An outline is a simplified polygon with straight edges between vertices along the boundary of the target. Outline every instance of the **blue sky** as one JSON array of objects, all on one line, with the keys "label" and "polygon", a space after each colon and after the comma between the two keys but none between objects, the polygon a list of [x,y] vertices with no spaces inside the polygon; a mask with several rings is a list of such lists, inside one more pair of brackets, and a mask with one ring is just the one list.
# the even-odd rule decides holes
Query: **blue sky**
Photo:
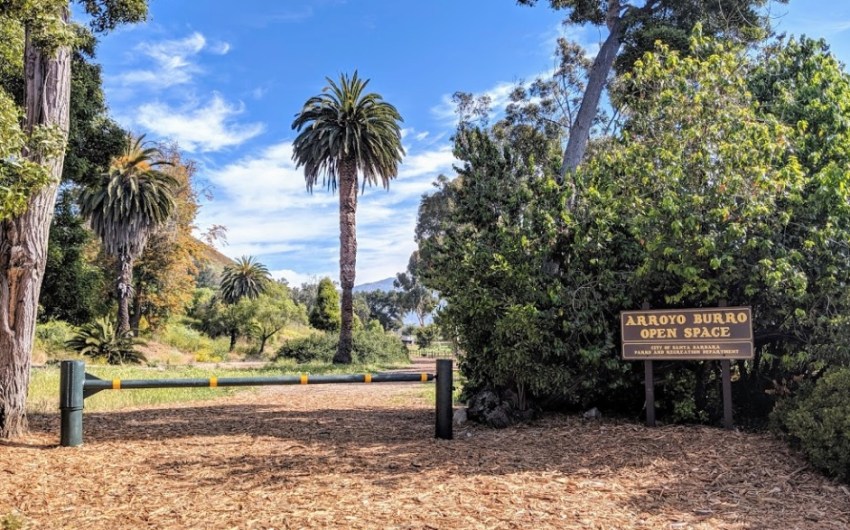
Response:
[{"label": "blue sky", "polygon": [[[175,139],[188,158],[197,161],[199,183],[213,194],[213,200],[203,202],[197,223],[201,230],[214,224],[227,226],[227,244],[218,248],[232,258],[251,254],[293,285],[326,275],[338,279],[338,221],[337,196],[320,187],[311,195],[305,189],[303,174],[291,162],[292,121],[305,100],[325,87],[325,77],[356,70],[371,80],[370,87],[396,106],[404,118],[404,144],[407,154],[389,191],[368,187],[359,202],[357,284],[380,280],[403,270],[415,245],[413,234],[419,200],[440,173],[452,174],[451,136],[454,116],[449,96],[458,90],[490,94],[498,107],[514,83],[552,69],[555,39],[565,32],[592,50],[606,35],[595,28],[564,29],[557,14],[540,4],[537,8],[519,7],[511,0],[246,0],[237,3],[218,0],[151,0],[148,23],[121,29],[101,39],[97,57],[103,68],[107,99],[113,116],[125,127],[154,139]],[[771,14],[779,31],[826,38],[842,62],[850,64],[850,3],[821,0],[791,0],[789,5],[772,5]]]}]

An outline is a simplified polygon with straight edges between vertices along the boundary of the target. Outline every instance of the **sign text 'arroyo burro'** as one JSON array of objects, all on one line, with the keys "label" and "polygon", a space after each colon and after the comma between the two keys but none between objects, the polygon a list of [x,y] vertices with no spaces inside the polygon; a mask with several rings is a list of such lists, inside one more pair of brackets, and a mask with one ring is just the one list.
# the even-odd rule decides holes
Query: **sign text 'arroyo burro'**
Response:
[{"label": "sign text 'arroyo burro'", "polygon": [[722,307],[694,309],[625,311],[621,313],[621,326],[624,360],[693,360],[748,359],[753,358],[753,341],[751,307]]}]

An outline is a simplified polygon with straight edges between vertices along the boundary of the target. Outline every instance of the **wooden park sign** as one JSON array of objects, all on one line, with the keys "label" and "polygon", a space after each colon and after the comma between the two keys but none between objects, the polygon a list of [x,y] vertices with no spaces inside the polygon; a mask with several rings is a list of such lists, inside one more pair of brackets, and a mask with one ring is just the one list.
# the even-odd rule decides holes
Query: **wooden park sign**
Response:
[{"label": "wooden park sign", "polygon": [[649,426],[655,426],[653,360],[719,360],[721,368],[723,403],[724,407],[724,428],[732,429],[731,359],[753,359],[753,347],[752,315],[750,307],[727,307],[721,302],[721,307],[693,309],[625,311],[621,313],[621,328],[623,360],[645,361],[646,421]]},{"label": "wooden park sign", "polygon": [[696,309],[623,311],[621,315],[622,351],[624,360],[698,360],[753,359],[753,340],[751,307],[721,307]]}]

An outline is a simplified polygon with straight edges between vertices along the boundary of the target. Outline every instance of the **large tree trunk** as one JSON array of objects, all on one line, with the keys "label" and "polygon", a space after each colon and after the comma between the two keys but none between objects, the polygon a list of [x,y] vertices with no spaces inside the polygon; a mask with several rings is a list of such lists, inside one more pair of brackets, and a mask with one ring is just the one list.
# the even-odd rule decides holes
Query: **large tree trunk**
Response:
[{"label": "large tree trunk", "polygon": [[132,332],[130,321],[130,317],[129,306],[133,291],[132,282],[132,278],[134,259],[125,253],[122,253],[118,259],[118,265],[119,269],[116,287],[116,292],[118,299],[118,327],[117,331],[118,335],[124,337],[129,336]]},{"label": "large tree trunk", "polygon": [[609,35],[597,55],[592,66],[580,107],[574,122],[571,126],[569,137],[560,171],[560,181],[565,182],[567,173],[575,171],[582,160],[589,140],[590,131],[596,115],[601,95],[621,44],[622,26],[621,10],[619,0],[609,0],[606,22],[609,30]]},{"label": "large tree trunk", "polygon": [[357,179],[356,166],[352,160],[344,162],[340,170],[339,203],[340,245],[340,281],[342,290],[341,305],[341,325],[338,349],[333,361],[335,363],[348,364],[352,363],[353,331],[353,297],[352,292],[355,281],[356,257],[357,248],[356,235]]},{"label": "large tree trunk", "polygon": [[[0,222],[0,439],[8,439],[19,436],[27,430],[25,407],[31,364],[31,357],[39,295],[44,273],[49,230],[62,171],[64,154],[54,159],[44,160],[37,156],[28,157],[48,168],[53,180],[30,199],[26,213],[12,219]],[[68,47],[60,47],[50,58],[34,45],[28,32],[25,46],[26,110],[26,126],[28,130],[37,125],[52,125],[58,127],[67,138],[69,119],[71,53]],[[65,9],[61,15],[67,24],[69,14]]]}]

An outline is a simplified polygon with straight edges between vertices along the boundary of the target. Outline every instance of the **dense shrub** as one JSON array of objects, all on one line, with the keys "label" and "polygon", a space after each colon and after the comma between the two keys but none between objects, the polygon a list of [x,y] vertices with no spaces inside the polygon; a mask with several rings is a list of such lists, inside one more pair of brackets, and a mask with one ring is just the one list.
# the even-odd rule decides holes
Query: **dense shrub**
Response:
[{"label": "dense shrub", "polygon": [[[385,333],[382,329],[367,328],[354,331],[352,357],[353,363],[372,363],[402,361],[408,360],[407,352],[403,344],[397,336]],[[317,334],[311,336],[287,341],[278,351],[277,358],[283,358],[294,359],[300,363],[315,361],[331,363],[336,352],[338,340],[338,334],[332,333]]]},{"label": "dense shrub", "polygon": [[806,390],[801,391],[797,396],[783,403],[773,413],[774,426],[788,437],[792,444],[800,448],[811,462],[826,473],[850,483],[850,369],[845,368],[827,374]]},{"label": "dense shrub", "polygon": [[428,348],[432,343],[440,338],[440,328],[435,324],[431,324],[416,328],[415,332],[416,342],[420,348]]},{"label": "dense shrub", "polygon": [[35,338],[37,346],[49,355],[54,355],[66,351],[66,343],[74,334],[73,326],[66,322],[59,320],[49,320],[49,321],[37,324]]}]

